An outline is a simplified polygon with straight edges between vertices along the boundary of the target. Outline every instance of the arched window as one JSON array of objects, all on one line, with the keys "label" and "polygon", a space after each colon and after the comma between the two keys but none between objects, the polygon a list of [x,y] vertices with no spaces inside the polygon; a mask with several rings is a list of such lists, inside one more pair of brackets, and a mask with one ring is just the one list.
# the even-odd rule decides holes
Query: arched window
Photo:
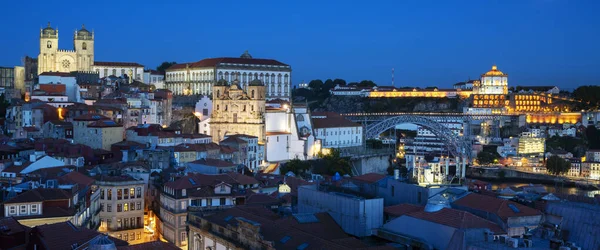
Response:
[{"label": "arched window", "polygon": [[296,118],[298,122],[299,121],[304,121],[304,119],[303,115],[299,114],[298,114]]},{"label": "arched window", "polygon": [[51,41],[47,41],[47,48],[52,48],[52,42]]},{"label": "arched window", "polygon": [[255,91],[253,90],[251,90],[251,98],[254,99],[255,97]]},{"label": "arched window", "polygon": [[121,76],[125,75],[125,69],[122,69],[121,72]]},{"label": "arched window", "polygon": [[284,79],[284,83],[287,84],[288,84],[288,80],[289,80],[288,74],[285,74]]},{"label": "arched window", "polygon": [[115,76],[117,75],[116,71],[117,73],[116,69],[113,69],[112,71],[112,75],[116,75]]},{"label": "arched window", "polygon": [[[220,95],[220,90],[217,90],[217,95],[215,96],[219,97]],[[217,109],[218,111],[218,108]]]},{"label": "arched window", "polygon": [[84,41],[82,44],[82,48],[83,50],[87,50],[87,45]]}]

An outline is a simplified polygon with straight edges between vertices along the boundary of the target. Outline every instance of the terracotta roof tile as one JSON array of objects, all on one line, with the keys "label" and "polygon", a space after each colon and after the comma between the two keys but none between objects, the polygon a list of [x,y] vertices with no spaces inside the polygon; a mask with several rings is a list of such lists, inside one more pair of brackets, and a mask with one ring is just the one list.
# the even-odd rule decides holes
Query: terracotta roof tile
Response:
[{"label": "terracotta roof tile", "polygon": [[94,183],[95,181],[94,179],[81,173],[74,171],[69,173],[58,178],[61,183],[75,183],[79,184],[80,187],[87,187]]},{"label": "terracotta roof tile", "polygon": [[[60,223],[48,224],[37,226],[32,229],[32,236],[41,238],[40,242],[43,246],[44,249],[72,249],[72,245],[76,244],[81,246],[102,233],[90,229],[77,227],[70,222],[62,222]],[[120,246],[124,245],[122,241],[116,241],[114,240],[116,245]]]},{"label": "terracotta roof tile", "polygon": [[202,159],[191,162],[189,163],[205,165],[207,166],[220,167],[218,168],[225,167],[232,167],[237,165],[234,163],[217,159],[213,159],[207,158],[209,159]]},{"label": "terracotta roof tile", "polygon": [[406,204],[401,204],[390,206],[385,207],[383,212],[389,215],[397,217],[414,212],[421,211],[422,211],[425,207],[411,204],[404,203]]},{"label": "terracotta roof tile", "polygon": [[99,114],[92,114],[88,113],[88,114],[81,115],[77,117],[74,118],[75,121],[92,121],[105,120],[109,120],[111,119],[107,117]]},{"label": "terracotta roof tile", "polygon": [[66,191],[61,189],[53,188],[40,188],[36,189],[33,189],[25,192],[5,202],[6,204],[17,203],[38,202],[54,200],[67,200],[72,198],[70,194]]},{"label": "terracotta roof tile", "polygon": [[[313,112],[312,115],[312,121],[313,127],[317,129],[320,128],[328,128],[349,127],[361,127],[361,125],[346,119],[338,114],[333,112]],[[320,117],[326,117],[324,118],[318,118]]]},{"label": "terracotta roof tile", "polygon": [[505,234],[506,232],[500,228],[497,224],[472,214],[468,212],[455,209],[448,208],[444,208],[440,210],[433,212],[422,211],[418,211],[406,214],[408,216],[448,226],[459,229],[478,228],[485,228],[489,229],[496,234]]},{"label": "terracotta roof tile", "polygon": [[108,66],[127,67],[144,67],[144,66],[138,63],[126,62],[105,62],[95,61],[94,64],[94,66]]},{"label": "terracotta roof tile", "polygon": [[[465,207],[498,215],[502,220],[507,221],[510,217],[532,216],[541,215],[542,213],[538,210],[525,206],[515,202],[501,199],[489,196],[472,193],[462,198],[459,199],[452,204],[458,206]],[[508,206],[510,205],[516,207],[520,212],[516,212]]]}]

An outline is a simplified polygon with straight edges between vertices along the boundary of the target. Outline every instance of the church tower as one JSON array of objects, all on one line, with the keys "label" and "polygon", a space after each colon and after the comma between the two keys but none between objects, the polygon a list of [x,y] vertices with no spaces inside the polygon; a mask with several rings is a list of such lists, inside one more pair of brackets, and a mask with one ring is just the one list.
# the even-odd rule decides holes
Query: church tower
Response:
[{"label": "church tower", "polygon": [[44,72],[56,71],[55,66],[56,59],[57,55],[58,45],[58,29],[51,28],[50,21],[46,28],[40,30],[40,53],[38,57],[38,75]]},{"label": "church tower", "polygon": [[94,60],[94,33],[87,30],[83,24],[81,29],[75,32],[74,37],[74,49],[76,53],[77,58],[76,59],[77,64],[76,69],[82,71],[91,71]]}]

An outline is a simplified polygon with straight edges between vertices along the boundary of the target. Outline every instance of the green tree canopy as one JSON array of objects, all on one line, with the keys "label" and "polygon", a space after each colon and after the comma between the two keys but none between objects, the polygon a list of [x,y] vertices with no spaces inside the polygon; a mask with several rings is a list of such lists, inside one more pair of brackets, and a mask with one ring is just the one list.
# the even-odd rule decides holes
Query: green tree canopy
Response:
[{"label": "green tree canopy", "polygon": [[336,85],[344,86],[346,85],[346,81],[342,79],[335,79],[334,81],[333,79],[333,84]]},{"label": "green tree canopy", "polygon": [[377,86],[373,81],[369,80],[362,80],[362,81],[358,83],[354,82],[349,84],[349,85],[353,85],[359,87],[367,87],[371,88]]},{"label": "green tree canopy", "polygon": [[332,79],[327,79],[324,83],[322,89],[324,91],[329,91],[329,90],[334,88],[335,86],[335,85]]},{"label": "green tree canopy", "polygon": [[293,159],[282,166],[280,170],[281,174],[285,174],[291,171],[292,172],[296,175],[307,172],[310,168],[311,167],[310,163],[306,161],[302,161],[298,159]]},{"label": "green tree canopy", "polygon": [[494,152],[486,151],[485,150],[480,152],[477,155],[477,159],[479,163],[479,164],[484,165],[490,164],[495,162],[496,161],[500,158],[500,155],[496,152]]},{"label": "green tree canopy", "polygon": [[349,161],[346,157],[341,157],[339,150],[335,149],[331,149],[331,153],[324,155],[319,152],[319,156],[324,164],[324,168],[317,172],[320,174],[335,175],[333,174],[338,173],[341,175],[351,174],[351,166]]},{"label": "green tree canopy", "polygon": [[552,155],[547,159],[546,164],[547,171],[552,174],[556,175],[560,175],[568,172],[571,166],[570,162],[556,155]]},{"label": "green tree canopy", "polygon": [[177,64],[177,63],[173,61],[174,62],[168,62],[166,61],[161,64],[162,65],[157,66],[156,70],[160,72],[165,72],[167,68],[171,67],[173,65]]},{"label": "green tree canopy", "polygon": [[310,81],[308,85],[313,91],[318,92],[320,91],[323,86],[323,81],[318,79]]}]

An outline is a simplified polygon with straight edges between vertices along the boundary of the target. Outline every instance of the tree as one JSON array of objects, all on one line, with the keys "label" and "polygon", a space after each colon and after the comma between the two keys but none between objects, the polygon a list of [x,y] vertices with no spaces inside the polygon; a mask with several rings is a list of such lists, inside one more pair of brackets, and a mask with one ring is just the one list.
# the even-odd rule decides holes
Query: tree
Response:
[{"label": "tree", "polygon": [[318,79],[314,80],[311,80],[308,85],[315,93],[320,91],[323,86],[323,81]]},{"label": "tree", "polygon": [[319,156],[322,160],[324,164],[325,169],[319,171],[324,174],[331,175],[335,175],[333,174],[338,173],[341,175],[351,174],[351,167],[350,163],[347,158],[341,156],[339,150],[335,149],[331,149],[330,154],[325,154],[319,153]]},{"label": "tree", "polygon": [[155,69],[160,72],[165,72],[166,70],[167,69],[173,65],[177,64],[177,63],[173,61],[174,62],[168,62],[166,61],[164,62]]},{"label": "tree", "polygon": [[291,171],[292,172],[296,175],[303,173],[309,170],[311,166],[309,162],[305,161],[302,161],[298,159],[294,159],[284,164],[286,165],[281,166],[281,171],[279,171],[283,174],[285,174]]},{"label": "tree", "polygon": [[383,146],[383,142],[381,140],[373,139],[367,139],[366,144],[367,147],[373,149],[381,149]]},{"label": "tree", "polygon": [[374,81],[369,80],[365,80],[361,81],[358,85],[358,87],[367,87],[371,88],[376,86],[378,85],[373,82]]},{"label": "tree", "polygon": [[556,155],[552,155],[547,159],[546,164],[547,171],[552,174],[556,175],[560,175],[568,172],[571,166],[570,162]]},{"label": "tree", "polygon": [[342,79],[334,79],[333,82],[334,85],[345,86],[346,86],[346,81]]},{"label": "tree", "polygon": [[486,150],[479,152],[477,155],[477,159],[479,163],[479,164],[484,165],[490,164],[495,162],[496,161],[500,158],[500,156],[497,152],[493,152],[485,151]]},{"label": "tree", "polygon": [[590,149],[600,149],[600,134],[595,126],[591,125],[586,128],[585,133],[588,143]]},{"label": "tree", "polygon": [[10,104],[6,99],[5,94],[1,94],[0,97],[0,117],[3,118],[6,116],[6,110],[10,105]]}]

